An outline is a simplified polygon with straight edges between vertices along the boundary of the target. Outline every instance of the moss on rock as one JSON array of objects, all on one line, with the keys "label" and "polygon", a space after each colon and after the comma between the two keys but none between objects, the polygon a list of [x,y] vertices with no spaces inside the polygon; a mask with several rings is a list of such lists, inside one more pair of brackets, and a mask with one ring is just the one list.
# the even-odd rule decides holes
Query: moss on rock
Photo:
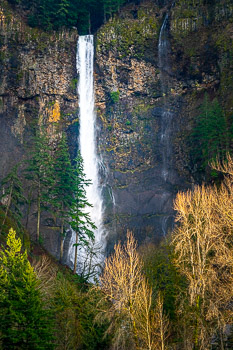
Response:
[{"label": "moss on rock", "polygon": [[99,30],[97,40],[97,45],[96,49],[97,53],[103,52],[114,51],[119,58],[129,57],[133,57],[137,59],[141,59],[145,57],[146,51],[151,49],[151,45],[154,46],[158,39],[161,20],[155,16],[158,15],[158,7],[151,1],[151,8],[142,6],[136,10],[136,14],[132,15],[132,6],[124,10],[124,16],[116,16]]}]

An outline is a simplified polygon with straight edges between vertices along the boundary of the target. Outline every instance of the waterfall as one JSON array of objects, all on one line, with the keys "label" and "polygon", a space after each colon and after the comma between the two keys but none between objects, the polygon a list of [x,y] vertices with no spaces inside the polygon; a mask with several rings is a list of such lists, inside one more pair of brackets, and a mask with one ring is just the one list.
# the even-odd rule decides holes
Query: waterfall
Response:
[{"label": "waterfall", "polygon": [[[88,209],[91,219],[96,226],[94,250],[104,250],[105,246],[104,232],[102,223],[103,211],[103,203],[101,195],[101,190],[99,180],[99,161],[96,149],[96,118],[94,102],[94,85],[93,72],[94,50],[93,35],[86,35],[81,37],[80,35],[77,46],[77,71],[79,75],[79,80],[78,84],[80,129],[79,138],[79,146],[84,165],[84,171],[86,178],[91,181],[91,185],[86,187],[86,196],[89,203],[93,205],[93,207]],[[80,249],[78,254],[78,270],[81,271],[91,264],[90,260],[92,261],[92,265],[100,263],[103,258],[103,253],[99,251],[97,254],[97,261],[93,262],[94,256],[87,257],[84,250]],[[74,233],[71,238],[69,255],[72,262],[74,261],[73,253],[74,256],[74,250],[73,245],[75,237]]]},{"label": "waterfall", "polygon": [[168,19],[168,13],[165,17],[160,31],[158,49],[158,63],[160,70],[160,75],[161,89],[163,97],[163,111],[161,117],[161,135],[160,139],[161,143],[162,161],[162,178],[166,183],[169,179],[170,174],[169,165],[171,162],[171,152],[172,152],[170,139],[171,137],[171,123],[173,116],[173,114],[167,100],[167,95],[169,91],[170,81],[171,68],[169,60],[170,46],[167,33]]},{"label": "waterfall", "polygon": [[[172,81],[172,73],[170,59],[171,49],[169,39],[169,14],[167,13],[162,24],[159,36],[158,51],[158,64],[160,72],[161,93],[162,95],[161,101],[160,130],[160,135],[161,165],[160,175],[163,182],[163,195],[161,196],[162,208],[162,213],[160,222],[163,236],[167,235],[168,229],[171,229],[173,222],[173,216],[172,203],[174,199],[173,185],[177,182],[177,176],[173,166],[172,151],[172,143],[173,121],[175,114],[175,109],[173,96],[171,95]],[[170,204],[170,208],[168,211],[168,201]]]},{"label": "waterfall", "polygon": [[[170,47],[166,29],[167,29],[168,21],[168,14],[166,14],[165,18],[162,25],[159,36],[158,55],[159,63],[159,67],[161,71],[166,72],[164,71],[169,71],[170,66],[169,62],[169,58],[168,53],[170,51]],[[163,93],[165,93],[166,88],[165,83],[165,81],[163,81],[164,75],[162,74],[161,73],[160,77],[162,88]]]}]

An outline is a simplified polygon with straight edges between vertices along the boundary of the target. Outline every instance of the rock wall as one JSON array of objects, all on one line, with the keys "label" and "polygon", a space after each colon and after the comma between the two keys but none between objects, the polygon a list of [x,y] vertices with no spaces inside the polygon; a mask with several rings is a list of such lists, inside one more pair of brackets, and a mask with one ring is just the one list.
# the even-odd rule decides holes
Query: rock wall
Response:
[{"label": "rock wall", "polygon": [[[111,250],[115,240],[125,236],[126,229],[132,229],[140,242],[150,240],[158,241],[172,226],[174,213],[172,207],[174,197],[178,190],[185,190],[198,181],[197,171],[190,162],[190,149],[187,141],[206,91],[212,98],[216,96],[221,99],[225,112],[229,115],[232,111],[232,93],[229,88],[231,81],[226,78],[232,68],[230,58],[232,47],[232,6],[230,1],[211,2],[178,0],[163,7],[156,1],[141,1],[140,5],[129,5],[123,9],[119,15],[107,23],[98,31],[96,39],[96,102],[99,125],[99,149],[104,165],[103,177],[106,184],[104,194],[106,204],[105,223],[109,233],[107,249]],[[166,72],[166,91],[162,88],[164,75],[159,64],[158,49],[159,34],[164,19],[165,13],[169,13],[167,31],[170,47],[169,56],[170,70]],[[169,136],[168,143],[171,154],[168,166],[169,173],[168,180],[164,178],[161,170],[164,165],[164,146],[162,141],[165,123],[163,117],[165,112],[171,111],[172,116],[169,121]]]},{"label": "rock wall", "polygon": [[[76,92],[76,50],[77,30],[46,33],[36,29],[29,28],[17,14],[13,12],[6,2],[2,1],[0,7],[0,120],[1,124],[0,133],[0,147],[1,151],[0,164],[0,179],[7,175],[13,165],[26,158],[27,150],[26,144],[33,132],[33,127],[44,122],[48,127],[51,137],[58,124],[62,124],[68,133],[72,152],[76,146],[76,140],[78,131],[76,123],[78,103]],[[46,247],[53,255],[57,254],[59,236],[44,227],[42,235]],[[32,224],[29,230],[33,238],[36,225]]]},{"label": "rock wall", "polygon": [[193,145],[188,142],[197,116],[200,112],[199,107],[202,102],[206,93],[209,95],[210,99],[217,98],[223,109],[229,128],[231,127],[233,120],[233,98],[232,94],[233,74],[232,75],[233,63],[232,59],[233,51],[233,27],[232,23],[233,11],[233,5],[230,0],[212,1],[205,1],[195,0],[196,7],[190,2],[186,2],[179,0],[171,11],[171,18],[170,27],[172,52],[171,56],[173,69],[173,73],[176,79],[175,87],[171,90],[172,95],[181,96],[182,100],[182,105],[177,120],[177,125],[179,125],[179,130],[174,140],[174,155],[176,159],[176,167],[180,173],[185,173],[187,177],[191,177],[197,182],[209,180],[205,175],[201,174],[198,168],[198,164],[193,164],[190,158]]}]

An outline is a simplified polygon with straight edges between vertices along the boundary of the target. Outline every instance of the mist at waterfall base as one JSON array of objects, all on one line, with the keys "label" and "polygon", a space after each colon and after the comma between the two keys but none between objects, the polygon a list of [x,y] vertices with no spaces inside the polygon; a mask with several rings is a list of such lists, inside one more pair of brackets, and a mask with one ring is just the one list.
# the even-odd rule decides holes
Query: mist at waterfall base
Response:
[{"label": "mist at waterfall base", "polygon": [[[99,161],[96,149],[96,119],[94,99],[94,81],[93,77],[94,51],[93,35],[86,35],[81,37],[80,35],[77,46],[77,71],[79,75],[78,89],[79,101],[79,116],[80,124],[79,141],[79,147],[83,160],[86,179],[91,181],[91,185],[86,187],[86,195],[87,201],[93,206],[87,208],[90,218],[97,228],[94,233],[95,235],[95,241],[93,245],[90,240],[90,250],[79,247],[78,252],[78,257],[77,272],[85,275],[89,274],[91,268],[98,270],[104,259],[105,241],[105,234],[102,221],[103,215],[103,203],[101,195],[101,189],[99,181]],[[74,265],[74,256],[75,232],[72,232],[71,240],[69,245],[68,260],[69,265]]]}]

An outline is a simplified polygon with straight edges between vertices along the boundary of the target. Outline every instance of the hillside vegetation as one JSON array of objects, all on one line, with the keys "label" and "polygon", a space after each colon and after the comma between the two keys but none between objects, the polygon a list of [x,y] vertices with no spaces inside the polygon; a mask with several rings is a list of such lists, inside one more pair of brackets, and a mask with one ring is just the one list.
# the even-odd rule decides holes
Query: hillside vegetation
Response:
[{"label": "hillside vegetation", "polygon": [[232,320],[233,276],[233,246],[232,242],[233,210],[233,160],[229,155],[225,164],[211,164],[224,177],[220,187],[203,185],[185,193],[178,193],[175,203],[177,225],[172,235],[158,246],[144,245],[137,249],[137,244],[132,234],[128,231],[126,243],[116,245],[113,254],[107,258],[98,284],[92,285],[71,274],[60,267],[44,254],[30,259],[33,266],[27,261],[27,252],[21,253],[21,240],[17,239],[15,231],[11,228],[7,238],[6,246],[2,247],[1,255],[0,276],[1,306],[0,343],[2,349],[125,349],[129,347],[136,350],[193,349],[232,349],[232,329],[228,327]]}]

